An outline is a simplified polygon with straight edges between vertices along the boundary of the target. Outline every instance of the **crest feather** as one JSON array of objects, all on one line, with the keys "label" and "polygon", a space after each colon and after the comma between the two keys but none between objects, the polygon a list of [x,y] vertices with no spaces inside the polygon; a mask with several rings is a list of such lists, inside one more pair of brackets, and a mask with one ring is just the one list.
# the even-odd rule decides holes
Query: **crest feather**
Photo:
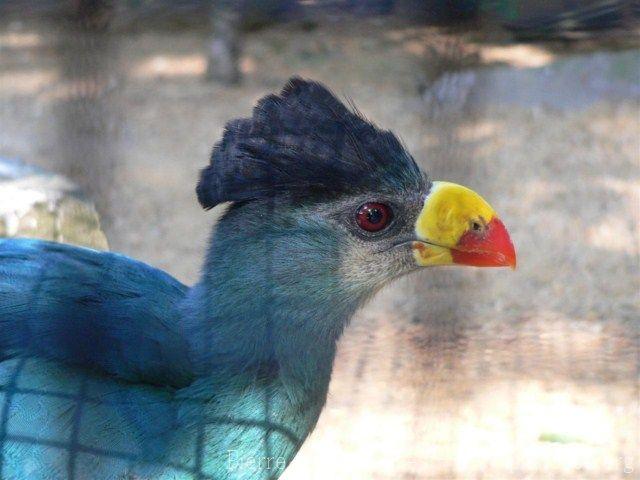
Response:
[{"label": "crest feather", "polygon": [[231,120],[227,125],[222,140],[214,147],[209,165],[201,171],[197,191],[199,202],[206,210],[226,201],[238,202],[270,197],[281,194],[323,194],[333,196],[360,191],[406,188],[422,188],[427,180],[393,133],[380,130],[357,113],[352,112],[325,87],[319,83],[294,77],[287,84],[279,95],[267,95],[256,104],[251,118]]}]

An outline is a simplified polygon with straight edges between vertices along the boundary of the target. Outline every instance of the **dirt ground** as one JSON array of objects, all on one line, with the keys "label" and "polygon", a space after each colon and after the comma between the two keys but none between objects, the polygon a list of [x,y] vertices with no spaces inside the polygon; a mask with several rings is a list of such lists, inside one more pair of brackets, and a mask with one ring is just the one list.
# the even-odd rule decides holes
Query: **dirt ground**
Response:
[{"label": "dirt ground", "polygon": [[[640,93],[639,49],[607,54],[551,50],[529,45],[478,44],[444,36],[432,28],[399,25],[374,19],[320,26],[312,31],[293,25],[268,29],[246,36],[241,64],[245,82],[238,88],[204,83],[206,37],[200,32],[133,32],[99,40],[61,35],[50,26],[10,23],[0,29],[0,153],[71,175],[98,204],[112,249],[148,262],[189,283],[196,281],[206,243],[217,212],[202,212],[195,199],[195,180],[228,119],[248,115],[256,99],[281,87],[292,73],[323,81],[335,91],[350,97],[367,117],[397,133],[431,176],[467,184],[489,199],[510,230],[518,252],[518,270],[425,270],[388,287],[354,320],[341,343],[327,406],[316,429],[283,478],[372,480],[425,479],[640,479]],[[471,56],[475,75],[442,74],[442,55],[462,64]],[[98,60],[77,53],[93,47],[101,52]]]}]

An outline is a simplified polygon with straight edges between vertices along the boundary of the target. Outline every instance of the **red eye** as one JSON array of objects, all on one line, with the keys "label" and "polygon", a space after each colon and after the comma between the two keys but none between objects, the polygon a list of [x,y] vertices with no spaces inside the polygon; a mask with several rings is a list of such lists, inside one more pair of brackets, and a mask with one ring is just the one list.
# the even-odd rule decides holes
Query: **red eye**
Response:
[{"label": "red eye", "polygon": [[370,232],[376,232],[385,228],[390,222],[392,218],[392,212],[390,207],[384,204],[373,202],[368,202],[359,207],[356,213],[356,221],[359,227]]}]

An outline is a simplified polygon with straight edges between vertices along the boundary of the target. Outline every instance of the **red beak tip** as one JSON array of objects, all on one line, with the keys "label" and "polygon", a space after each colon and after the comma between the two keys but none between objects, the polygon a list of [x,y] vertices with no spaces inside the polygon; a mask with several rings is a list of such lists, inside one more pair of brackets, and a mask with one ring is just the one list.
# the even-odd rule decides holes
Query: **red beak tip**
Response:
[{"label": "red beak tip", "polygon": [[517,264],[516,255],[514,246],[504,224],[497,217],[489,222],[486,234],[482,237],[478,237],[472,232],[465,233],[458,243],[459,249],[453,251],[454,262],[465,265],[485,267],[493,266],[496,267],[509,267],[515,271]]}]

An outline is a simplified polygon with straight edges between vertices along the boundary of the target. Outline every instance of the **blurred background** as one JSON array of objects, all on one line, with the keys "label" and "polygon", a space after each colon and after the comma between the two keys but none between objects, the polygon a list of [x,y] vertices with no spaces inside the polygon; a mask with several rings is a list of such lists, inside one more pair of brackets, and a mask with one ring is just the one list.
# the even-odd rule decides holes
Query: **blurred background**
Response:
[{"label": "blurred background", "polygon": [[197,280],[207,239],[218,212],[202,212],[195,198],[196,177],[229,119],[248,115],[257,98],[280,89],[292,74],[322,81],[382,127],[394,130],[431,177],[466,184],[489,199],[509,228],[518,252],[518,270],[429,269],[389,286],[355,318],[340,345],[328,402],[316,429],[282,479],[408,480],[413,479],[640,479],[640,7],[637,2],[610,0],[246,0],[240,1],[98,0],[36,1],[0,0],[0,236],[34,236],[118,251],[150,263],[191,284]]}]

